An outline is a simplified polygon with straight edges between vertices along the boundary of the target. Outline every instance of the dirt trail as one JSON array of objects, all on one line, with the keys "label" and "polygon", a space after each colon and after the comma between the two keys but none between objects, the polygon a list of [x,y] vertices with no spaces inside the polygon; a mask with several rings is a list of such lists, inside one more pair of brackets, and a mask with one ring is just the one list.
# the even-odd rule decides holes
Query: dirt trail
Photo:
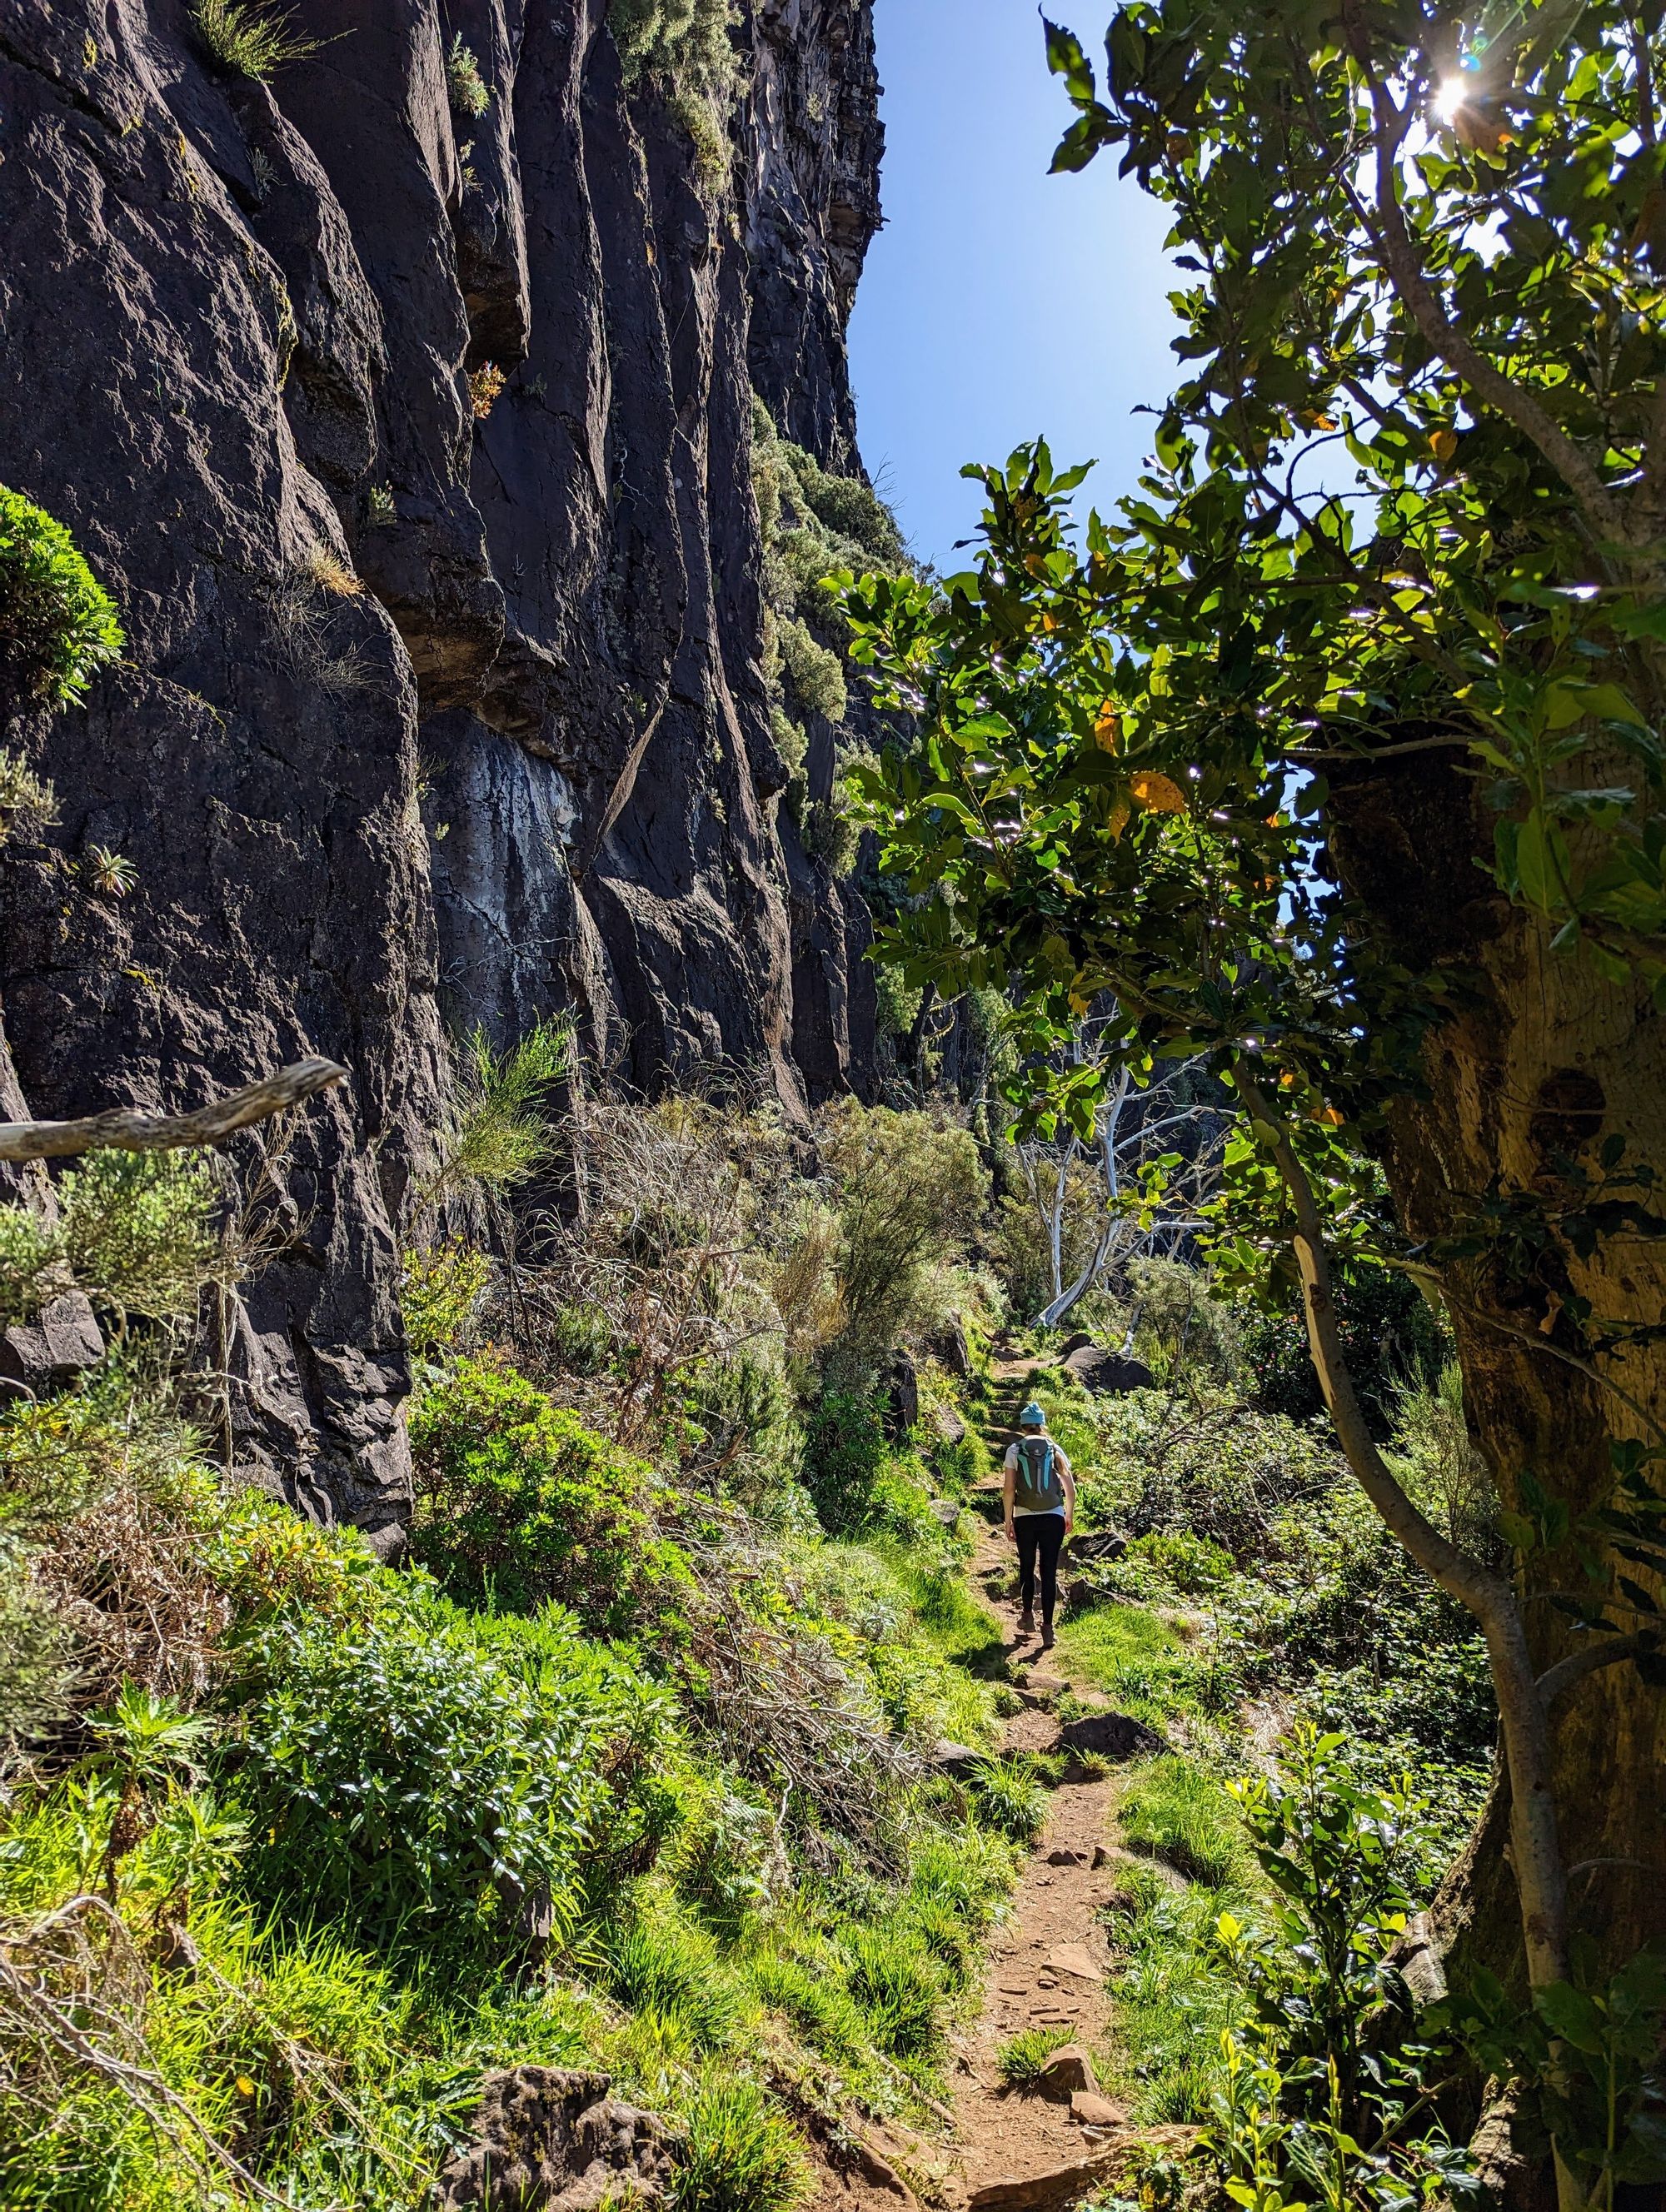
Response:
[{"label": "dirt trail", "polygon": [[[1001,2085],[996,2062],[1000,2046],[1026,2029],[1067,2029],[1086,2048],[1103,2044],[1108,2015],[1109,1947],[1098,1914],[1116,1887],[1113,1810],[1116,1784],[1104,1780],[1064,1784],[1050,1792],[1048,1822],[1023,1871],[1008,1914],[990,1943],[982,2014],[960,2039],[954,2078],[955,2158],[944,2190],[947,2201],[981,2212],[1003,2207],[1067,2205],[1090,2191],[1096,2171],[1115,2164],[1122,2112],[1104,2099],[1006,2089]],[[1020,1638],[1010,1550],[998,1529],[982,1538],[973,1571],[985,1578],[987,1600],[1000,1617],[1027,1698],[1046,1698],[1047,1705],[1027,1705],[1006,1726],[1008,1748],[1043,1750],[1056,1735],[1057,1721],[1049,1706],[1067,1683],[1036,1638]]]},{"label": "dirt trail", "polygon": [[[1069,2094],[1006,2089],[997,2071],[1000,2046],[1029,2028],[1068,2029],[1085,2048],[1103,2045],[1109,2013],[1109,1948],[1099,1911],[1117,1890],[1119,1864],[1128,1855],[1115,1844],[1116,1781],[1066,1782],[1050,1792],[1047,1825],[1025,1863],[1007,1915],[990,1942],[981,2012],[956,2039],[951,2080],[952,2129],[935,2141],[874,2130],[873,2146],[915,2181],[929,2201],[956,2212],[1064,2212],[1114,2179],[1133,2134],[1120,2107],[1091,2089]],[[1004,1740],[1008,1750],[1045,1751],[1057,1735],[1056,1699],[1070,1686],[1055,1652],[1041,1652],[1038,1632],[1019,1635],[1014,1554],[997,1526],[982,1528],[970,1571],[1000,1624],[1025,1707],[1007,1723]],[[882,2163],[825,2183],[819,2212],[900,2212],[915,2200]],[[996,1359],[992,1374],[1008,1393],[982,1431],[997,1461],[1012,1438],[1024,1384],[1037,1363],[1029,1358]]]}]

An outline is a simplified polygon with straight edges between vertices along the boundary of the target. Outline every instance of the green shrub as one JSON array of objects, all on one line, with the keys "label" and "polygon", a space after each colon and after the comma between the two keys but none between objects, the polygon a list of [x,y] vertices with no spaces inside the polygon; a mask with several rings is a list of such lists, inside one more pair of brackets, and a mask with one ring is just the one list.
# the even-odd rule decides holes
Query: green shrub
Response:
[{"label": "green shrub", "polygon": [[1231,1580],[1235,1571],[1231,1557],[1222,1547],[1183,1530],[1140,1537],[1129,1547],[1128,1557],[1149,1560],[1172,1588],[1186,1595],[1201,1595],[1217,1589]]},{"label": "green shrub", "polygon": [[475,56],[459,33],[454,35],[445,60],[445,73],[449,100],[454,110],[466,118],[477,120],[486,113],[491,103],[491,94],[481,73]]},{"label": "green shrub", "polygon": [[62,706],[82,696],[96,672],[119,660],[125,642],[112,600],[80,555],[69,531],[21,494],[0,484],[0,706]]},{"label": "green shrub", "polygon": [[813,2179],[795,2135],[756,2083],[732,2074],[710,2072],[703,2077],[683,2112],[684,2142],[673,2189],[674,2212],[795,2212],[813,2193]]},{"label": "green shrub", "polygon": [[477,1025],[459,1048],[455,1102],[441,1139],[438,1163],[416,1194],[418,1207],[430,1206],[449,1193],[471,1184],[495,1196],[527,1182],[550,1160],[555,1146],[546,1110],[547,1094],[571,1073],[573,1041],[570,1025],[559,1020],[540,1024],[524,1038],[501,1052],[493,1046],[483,1028]]},{"label": "green shrub", "polygon": [[1038,1837],[1046,1820],[1047,1798],[1034,1761],[1022,1753],[981,1760],[972,1775],[971,1790],[978,1817],[988,1826],[1014,1843],[1030,1844]]},{"label": "green shrub", "polygon": [[106,1150],[89,1153],[82,1166],[64,1175],[58,1188],[58,1218],[50,1224],[27,1206],[0,1206],[0,1315],[6,1322],[26,1321],[63,1290],[78,1286],[109,1313],[161,1321],[194,1315],[198,1294],[214,1261],[216,1243],[208,1221],[216,1192],[211,1170],[198,1156]]},{"label": "green shrub", "polygon": [[35,1578],[32,1550],[0,1524],[0,1768],[9,1754],[69,1711],[69,1690],[73,1676],[73,1646],[69,1629]]},{"label": "green shrub", "polygon": [[57,796],[51,784],[33,772],[21,754],[0,746],[0,842],[9,835],[15,823],[22,820],[40,831],[58,819]]},{"label": "green shrub", "polygon": [[862,477],[830,474],[805,449],[783,442],[783,451],[807,506],[821,524],[868,556],[866,565],[894,571],[906,565],[908,556],[902,532],[891,511]]},{"label": "green shrub", "polygon": [[424,1397],[410,1424],[415,1472],[412,1553],[437,1574],[453,1596],[530,1611],[553,1599],[570,1607],[588,1629],[605,1637],[621,1638],[663,1609],[681,1580],[682,1555],[655,1534],[652,1510],[661,1492],[652,1469],[594,1434],[508,1366],[466,1359]]},{"label": "green shrub", "polygon": [[160,1320],[194,1315],[198,1292],[212,1265],[216,1247],[209,1220],[217,1194],[211,1168],[198,1154],[111,1151],[93,1152],[61,1179],[58,1241],[64,1261],[94,1301],[122,1314]]},{"label": "green shrub", "polygon": [[0,706],[66,703],[80,699],[97,670],[119,659],[125,641],[111,598],[98,583],[65,527],[20,495],[0,484]]},{"label": "green shrub", "polygon": [[[1408,1277],[1394,1269],[1359,1262],[1336,1269],[1335,1304],[1343,1351],[1365,1409],[1380,1438],[1390,1433],[1397,1395],[1409,1381],[1435,1384],[1450,1356],[1438,1317],[1428,1301]],[[1263,1410],[1299,1419],[1312,1419],[1324,1411],[1298,1297],[1292,1291],[1276,1309],[1246,1313],[1242,1328],[1243,1349],[1254,1378],[1257,1401]]]},{"label": "green shrub", "polygon": [[896,1346],[909,1328],[940,1320],[944,1286],[939,1271],[960,1256],[987,1204],[987,1178],[970,1133],[921,1113],[866,1108],[847,1100],[830,1112],[824,1127],[823,1155],[837,1184],[841,1245],[837,1271],[845,1316],[844,1331],[829,1354],[836,1380],[864,1371]]},{"label": "green shrub", "polygon": [[462,1940],[484,1935],[513,1949],[514,1897],[546,1888],[558,1923],[575,1916],[581,1863],[599,1843],[611,1802],[603,1755],[636,1727],[637,1685],[564,1628],[543,1623],[541,1665],[518,1666],[513,1648],[491,1648],[464,1616],[418,1588],[360,1626],[340,1626],[288,1610],[252,1634],[248,1651],[257,1676],[231,1765],[236,1799],[258,1840],[249,1863],[257,1885],[301,1912],[327,1916],[390,1941],[404,1929]]},{"label": "green shrub", "polygon": [[1000,2081],[1009,2087],[1023,2088],[1033,2086],[1043,2077],[1049,2057],[1073,2039],[1073,2030],[1061,2026],[1026,2030],[1000,2045],[996,2054],[996,2068]]},{"label": "green shrub", "polygon": [[408,1343],[419,1352],[466,1348],[474,1333],[475,1316],[490,1281],[490,1264],[487,1255],[459,1237],[429,1249],[409,1249],[404,1254],[400,1287],[401,1310]]},{"label": "green shrub", "polygon": [[879,1407],[872,1399],[847,1390],[826,1390],[806,1422],[805,1482],[824,1528],[835,1534],[850,1534],[866,1525],[873,1514],[879,1477],[889,1450]]},{"label": "green shrub", "polygon": [[782,622],[778,631],[782,665],[794,698],[804,713],[818,714],[833,722],[842,722],[848,705],[843,667],[838,655],[817,642],[802,620],[794,617]]},{"label": "green shrub", "polygon": [[198,40],[210,59],[229,72],[265,82],[283,66],[312,56],[324,42],[294,33],[289,11],[279,13],[244,0],[192,0],[192,18]]},{"label": "green shrub", "polygon": [[608,20],[630,79],[649,70],[669,76],[679,88],[711,92],[727,91],[733,80],[733,53],[729,37],[730,0],[610,0]]}]

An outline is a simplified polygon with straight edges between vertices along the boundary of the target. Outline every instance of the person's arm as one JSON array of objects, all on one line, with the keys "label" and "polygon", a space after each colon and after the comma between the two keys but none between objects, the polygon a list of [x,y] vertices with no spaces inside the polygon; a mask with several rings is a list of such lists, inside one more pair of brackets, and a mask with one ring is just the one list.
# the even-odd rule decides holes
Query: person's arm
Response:
[{"label": "person's arm", "polygon": [[1073,1474],[1067,1455],[1056,1447],[1066,1499],[1065,1522],[1065,1532],[1067,1536],[1073,1528],[1076,1504],[1076,1492]]},{"label": "person's arm", "polygon": [[1016,1446],[1009,1446],[1004,1460],[1003,1495],[1003,1507],[1005,1534],[1009,1540],[1015,1541],[1016,1534],[1013,1512],[1017,1456]]}]

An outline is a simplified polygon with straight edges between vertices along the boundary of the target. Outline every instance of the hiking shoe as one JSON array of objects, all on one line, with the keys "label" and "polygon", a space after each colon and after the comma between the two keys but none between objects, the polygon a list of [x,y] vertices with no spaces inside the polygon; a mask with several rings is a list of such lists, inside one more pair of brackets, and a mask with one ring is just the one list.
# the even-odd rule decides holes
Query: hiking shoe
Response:
[{"label": "hiking shoe", "polygon": [[1043,1626],[1041,1636],[1041,1650],[1052,1650],[1055,1644],[1055,1636],[1052,1626],[1049,1624]]},{"label": "hiking shoe", "polygon": [[1032,1607],[1025,1607],[1021,1613],[1018,1624],[1018,1632],[1021,1636],[1027,1637],[1034,1634],[1035,1626],[1033,1610]]}]

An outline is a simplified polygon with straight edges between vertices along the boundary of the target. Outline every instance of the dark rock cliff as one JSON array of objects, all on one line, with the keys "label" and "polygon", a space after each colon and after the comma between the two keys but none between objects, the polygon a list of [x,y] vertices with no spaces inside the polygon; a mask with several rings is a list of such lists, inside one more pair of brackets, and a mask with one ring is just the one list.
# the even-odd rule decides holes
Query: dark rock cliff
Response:
[{"label": "dark rock cliff", "polygon": [[[68,525],[122,611],[128,660],[76,708],[9,732],[57,787],[63,818],[47,842],[0,859],[0,1003],[21,1088],[34,1114],[82,1112],[121,1099],[178,1109],[310,1049],[347,1061],[353,1080],[296,1120],[274,1168],[284,1248],[228,1328],[236,1453],[312,1508],[392,1531],[408,1480],[396,1279],[401,1218],[445,1109],[447,1024],[513,1036],[552,1010],[574,1009],[588,1051],[647,1087],[718,1063],[770,1082],[790,1108],[863,1079],[873,1045],[860,903],[806,853],[776,803],[785,781],[765,685],[748,386],[828,469],[859,471],[843,330],[878,207],[879,126],[870,0],[758,0],[740,12],[732,180],[716,181],[660,88],[629,85],[599,0],[301,0],[290,27],[329,43],[261,83],[214,65],[175,0],[0,0],[0,477]],[[460,35],[492,94],[478,118],[453,112],[444,58]],[[508,382],[477,421],[467,377],[490,363]],[[123,896],[100,869],[106,849],[137,869]]]}]

